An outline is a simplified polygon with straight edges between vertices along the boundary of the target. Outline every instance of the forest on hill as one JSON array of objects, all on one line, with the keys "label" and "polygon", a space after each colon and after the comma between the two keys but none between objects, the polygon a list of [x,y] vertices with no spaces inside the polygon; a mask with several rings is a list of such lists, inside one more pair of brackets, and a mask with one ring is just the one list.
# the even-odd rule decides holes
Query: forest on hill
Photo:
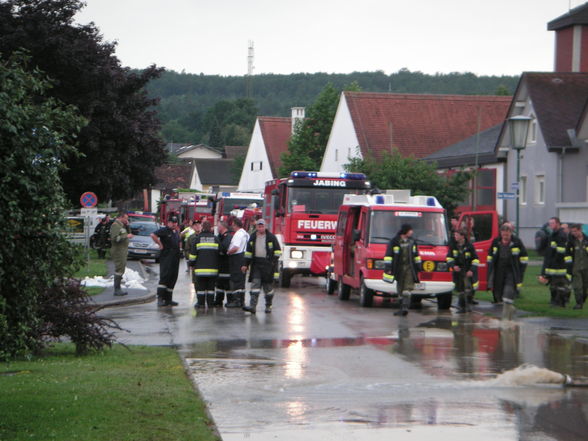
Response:
[{"label": "forest on hill", "polygon": [[472,73],[439,73],[432,75],[402,69],[389,75],[382,72],[355,72],[347,74],[299,73],[286,75],[266,74],[250,76],[227,76],[179,73],[174,71],[167,71],[147,85],[149,96],[159,98],[158,112],[162,125],[162,136],[165,141],[196,144],[203,143],[215,147],[222,147],[226,145],[248,145],[256,116],[290,116],[291,107],[309,107],[329,82],[339,91],[352,84],[365,92],[379,92],[435,94],[494,95],[513,95],[519,76],[478,76]]}]

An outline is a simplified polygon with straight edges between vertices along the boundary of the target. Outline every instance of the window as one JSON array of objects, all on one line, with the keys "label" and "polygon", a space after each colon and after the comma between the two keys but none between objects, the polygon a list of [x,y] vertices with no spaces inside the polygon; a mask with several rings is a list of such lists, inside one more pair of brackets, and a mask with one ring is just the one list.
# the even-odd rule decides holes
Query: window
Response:
[{"label": "window", "polygon": [[262,161],[252,161],[251,164],[251,171],[261,171],[262,169],[262,165],[263,165]]},{"label": "window", "polygon": [[338,159],[338,149],[336,149],[335,152],[335,160],[337,163]]},{"label": "window", "polygon": [[531,119],[532,118],[530,123],[528,137],[528,143],[536,143],[537,139],[537,120],[535,116],[534,115],[530,115]]},{"label": "window", "polygon": [[522,176],[520,177],[519,188],[519,201],[521,205],[526,205],[527,193],[527,178],[526,176]]},{"label": "window", "polygon": [[535,193],[534,202],[537,204],[543,205],[545,202],[545,176],[543,175],[536,175],[535,180]]}]

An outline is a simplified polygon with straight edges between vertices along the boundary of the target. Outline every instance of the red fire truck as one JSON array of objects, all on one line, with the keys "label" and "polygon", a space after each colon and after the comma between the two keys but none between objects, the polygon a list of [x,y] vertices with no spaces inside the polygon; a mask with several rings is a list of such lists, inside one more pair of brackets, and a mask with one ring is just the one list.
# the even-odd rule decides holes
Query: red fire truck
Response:
[{"label": "red fire truck", "polygon": [[166,225],[167,221],[170,216],[175,216],[179,218],[182,204],[184,201],[183,199],[175,198],[164,198],[160,203],[159,208],[160,222],[162,225]]},{"label": "red fire truck", "polygon": [[352,289],[358,289],[361,306],[372,306],[374,296],[396,297],[396,283],[387,283],[382,280],[385,253],[388,242],[398,231],[402,224],[411,224],[413,233],[422,262],[422,270],[419,274],[420,282],[416,286],[411,297],[411,302],[416,305],[424,298],[436,298],[440,309],[447,309],[451,306],[453,283],[446,261],[448,238],[448,229],[444,210],[435,197],[429,196],[411,196],[410,190],[389,190],[382,194],[370,195],[346,195],[339,212],[338,224],[333,247],[334,262],[333,276],[336,281],[338,295],[341,300],[348,300]]},{"label": "red fire truck", "polygon": [[337,223],[337,212],[345,194],[351,193],[364,194],[371,186],[362,173],[333,173],[294,171],[289,177],[268,181],[265,188],[264,218],[270,230],[278,237],[282,250],[279,270],[281,287],[288,287],[292,276],[296,274],[324,274],[327,265]]},{"label": "red fire truck", "polygon": [[212,223],[214,214],[215,203],[214,202],[213,197],[208,198],[205,196],[199,197],[195,200],[184,201],[181,207],[181,223],[188,224],[195,220],[201,220],[199,221],[207,220]]},{"label": "red fire truck", "polygon": [[264,201],[263,196],[258,193],[234,192],[220,192],[217,196],[216,201],[215,226],[217,226],[219,221],[226,220],[231,216],[242,218],[246,208],[257,208],[262,206]]}]

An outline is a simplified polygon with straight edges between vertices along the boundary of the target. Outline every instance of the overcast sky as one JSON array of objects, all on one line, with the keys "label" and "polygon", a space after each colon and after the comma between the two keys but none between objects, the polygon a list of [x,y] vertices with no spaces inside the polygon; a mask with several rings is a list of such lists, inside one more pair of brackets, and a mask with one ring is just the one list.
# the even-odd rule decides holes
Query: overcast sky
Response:
[{"label": "overcast sky", "polygon": [[254,41],[254,74],[268,73],[285,74],[301,72],[349,73],[355,71],[383,71],[388,74],[403,68],[426,73],[472,72],[479,75],[517,75],[524,71],[553,71],[554,31],[547,31],[547,22],[566,13],[569,8],[584,4],[583,0],[208,0],[84,0],[88,4],[77,17],[79,23],[94,22],[106,40],[118,42],[116,54],[124,66],[143,68],[153,63],[179,72],[227,75],[243,75],[247,73],[248,41]]}]

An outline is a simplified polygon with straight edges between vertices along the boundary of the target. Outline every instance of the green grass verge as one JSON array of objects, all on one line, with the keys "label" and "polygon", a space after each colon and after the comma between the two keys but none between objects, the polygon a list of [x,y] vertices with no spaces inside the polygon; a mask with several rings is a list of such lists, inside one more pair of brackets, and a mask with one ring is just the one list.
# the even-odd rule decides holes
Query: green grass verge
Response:
[{"label": "green grass verge", "polygon": [[59,344],[44,357],[0,365],[0,440],[25,440],[146,441],[199,441],[218,440],[212,429],[212,423],[206,416],[205,405],[194,391],[176,351],[172,348],[133,346],[128,350],[121,346],[93,355],[81,357],[75,356],[73,345]]},{"label": "green grass verge", "polygon": [[[75,278],[80,279],[84,279],[85,277],[89,277],[100,276],[105,277],[108,275],[108,271],[107,264],[105,259],[98,259],[96,250],[90,249],[89,252],[89,259],[85,263],[85,264],[74,276]],[[90,296],[99,294],[103,292],[105,288],[97,287],[90,287],[85,289]]]},{"label": "green grass verge", "polygon": [[[573,310],[572,308],[575,304],[575,299],[572,292],[569,303],[566,308],[552,307],[550,304],[550,296],[549,287],[539,283],[537,278],[540,273],[541,266],[529,265],[525,274],[524,282],[520,298],[516,299],[515,304],[516,308],[531,313],[532,315],[552,317],[573,318],[588,318],[588,306],[580,310]],[[476,298],[482,300],[492,301],[492,296],[490,292],[476,292]]]}]

